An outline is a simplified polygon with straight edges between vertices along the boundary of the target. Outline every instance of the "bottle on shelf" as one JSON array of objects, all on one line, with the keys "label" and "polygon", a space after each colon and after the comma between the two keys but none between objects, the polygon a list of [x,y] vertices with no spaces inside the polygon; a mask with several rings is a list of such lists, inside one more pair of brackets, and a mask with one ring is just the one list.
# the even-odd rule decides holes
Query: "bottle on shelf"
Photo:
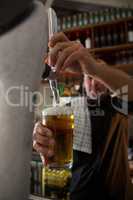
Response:
[{"label": "bottle on shelf", "polygon": [[128,25],[128,42],[131,43],[133,42],[133,23],[129,22]]},{"label": "bottle on shelf", "polygon": [[121,18],[126,18],[127,16],[127,9],[125,8],[121,8]]},{"label": "bottle on shelf", "polygon": [[108,46],[112,46],[112,32],[110,27],[107,27],[106,38],[106,45]]},{"label": "bottle on shelf", "polygon": [[66,17],[63,17],[62,20],[62,28],[64,31],[67,27]]},{"label": "bottle on shelf", "polygon": [[91,39],[89,29],[86,33],[85,46],[87,48],[91,48]]},{"label": "bottle on shelf", "polygon": [[88,13],[84,12],[86,13],[83,13],[83,24],[84,26],[88,25]]},{"label": "bottle on shelf", "polygon": [[101,46],[100,43],[100,39],[99,35],[100,37],[98,30],[95,30],[94,35],[94,40],[95,44],[94,42],[95,48],[99,48]]},{"label": "bottle on shelf", "polygon": [[125,35],[124,28],[121,24],[120,28],[119,39],[120,44],[124,44],[125,42]]},{"label": "bottle on shelf", "polygon": [[115,8],[115,19],[119,20],[121,17],[121,12],[120,8]]},{"label": "bottle on shelf", "polygon": [[103,10],[100,10],[99,13],[99,22],[102,23],[104,22],[104,17]]},{"label": "bottle on shelf", "polygon": [[109,10],[110,14],[110,20],[113,21],[115,20],[115,9],[114,8],[110,8]]},{"label": "bottle on shelf", "polygon": [[112,44],[115,45],[119,44],[119,35],[116,27],[114,26],[112,29]]},{"label": "bottle on shelf", "polygon": [[106,45],[106,40],[105,33],[105,29],[102,27],[100,30],[100,45],[101,47],[105,47]]},{"label": "bottle on shelf", "polygon": [[76,14],[72,16],[72,25],[73,27],[77,27],[78,25],[77,20],[78,22],[77,17],[77,15]]},{"label": "bottle on shelf", "polygon": [[106,22],[110,22],[111,20],[110,13],[109,9],[105,9],[104,13],[104,17]]},{"label": "bottle on shelf", "polygon": [[79,27],[83,26],[83,18],[82,13],[79,13],[78,16],[78,25]]},{"label": "bottle on shelf", "polygon": [[94,24],[95,22],[95,16],[94,12],[90,12],[89,15],[89,22],[90,24]]},{"label": "bottle on shelf", "polygon": [[59,17],[57,21],[58,27],[58,31],[61,31],[62,30],[61,23],[61,19]]},{"label": "bottle on shelf", "polygon": [[98,24],[100,20],[99,19],[99,13],[100,12],[96,11],[94,13],[94,23],[97,24]]},{"label": "bottle on shelf", "polygon": [[66,20],[67,24],[66,22],[66,26],[68,29],[72,27],[72,22],[71,24],[72,21],[70,16],[68,16]]},{"label": "bottle on shelf", "polygon": [[133,15],[133,9],[128,8],[127,13],[127,17],[132,17]]}]

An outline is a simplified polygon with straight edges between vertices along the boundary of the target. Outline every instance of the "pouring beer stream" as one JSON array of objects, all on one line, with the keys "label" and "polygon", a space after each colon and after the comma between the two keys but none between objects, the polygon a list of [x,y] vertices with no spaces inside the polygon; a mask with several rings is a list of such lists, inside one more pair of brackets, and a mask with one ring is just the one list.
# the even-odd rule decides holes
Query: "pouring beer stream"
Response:
[{"label": "pouring beer stream", "polygon": [[[51,8],[49,8],[48,11],[48,20],[49,36],[49,40],[52,37],[55,32],[57,32],[58,27],[57,22],[57,17],[55,11]],[[49,79],[50,88],[51,88],[53,95],[53,106],[55,106],[59,104],[60,102],[59,92],[58,88],[58,84],[56,78],[52,78],[54,79]],[[51,73],[56,73],[56,70],[54,66],[50,66],[51,68]],[[50,64],[50,61],[49,62]]]}]

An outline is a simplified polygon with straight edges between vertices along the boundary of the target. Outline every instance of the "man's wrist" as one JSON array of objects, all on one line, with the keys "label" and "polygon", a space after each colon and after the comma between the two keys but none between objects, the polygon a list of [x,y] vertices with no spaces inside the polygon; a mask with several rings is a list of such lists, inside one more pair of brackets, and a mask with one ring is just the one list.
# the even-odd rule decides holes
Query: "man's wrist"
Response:
[{"label": "man's wrist", "polygon": [[84,75],[87,76],[93,77],[98,76],[99,72],[100,65],[93,57],[89,55],[88,57],[85,56],[84,60],[80,62],[82,69]]}]

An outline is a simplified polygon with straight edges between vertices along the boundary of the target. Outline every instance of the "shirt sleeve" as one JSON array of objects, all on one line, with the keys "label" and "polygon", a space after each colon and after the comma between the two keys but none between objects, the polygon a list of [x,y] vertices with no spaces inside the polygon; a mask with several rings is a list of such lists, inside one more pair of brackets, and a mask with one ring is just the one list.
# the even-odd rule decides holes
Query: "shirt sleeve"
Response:
[{"label": "shirt sleeve", "polygon": [[121,99],[117,97],[113,97],[112,99],[111,97],[111,103],[114,110],[121,113],[125,115],[133,114],[133,101],[129,101],[124,99]]}]

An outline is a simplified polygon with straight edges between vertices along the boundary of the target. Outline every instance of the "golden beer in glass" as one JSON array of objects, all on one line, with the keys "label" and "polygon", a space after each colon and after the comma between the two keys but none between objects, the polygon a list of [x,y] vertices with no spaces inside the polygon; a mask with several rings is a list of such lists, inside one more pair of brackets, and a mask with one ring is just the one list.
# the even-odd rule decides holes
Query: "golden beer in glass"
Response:
[{"label": "golden beer in glass", "polygon": [[70,107],[68,106],[57,106],[53,107],[50,107],[43,110],[42,115],[42,121],[43,125],[52,130],[54,139],[55,141],[54,150],[54,154],[48,161],[48,166],[54,168],[71,168],[72,164],[73,156],[73,138],[74,120],[74,116]]}]

